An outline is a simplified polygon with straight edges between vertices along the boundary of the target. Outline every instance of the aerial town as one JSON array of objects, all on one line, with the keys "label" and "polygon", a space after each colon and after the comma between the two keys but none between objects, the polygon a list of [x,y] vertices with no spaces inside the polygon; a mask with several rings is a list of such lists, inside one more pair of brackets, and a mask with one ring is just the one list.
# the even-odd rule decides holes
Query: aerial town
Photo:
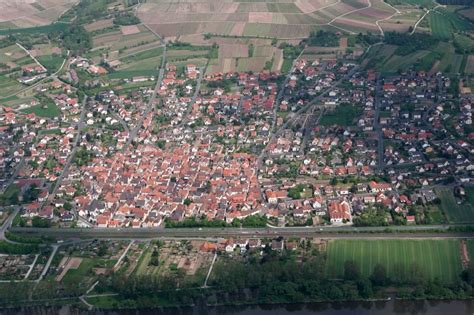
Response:
[{"label": "aerial town", "polygon": [[471,314],[474,307],[474,71],[474,0],[0,0],[0,314],[132,314],[315,314]]},{"label": "aerial town", "polygon": [[[121,80],[124,85],[145,81],[152,84],[124,93],[105,87],[95,95],[84,95],[74,87],[78,71],[84,70],[98,77],[108,70],[83,57],[71,57],[66,61],[68,70],[63,76],[34,86],[48,102],[55,105],[61,113],[52,119],[2,106],[0,117],[2,137],[1,158],[3,189],[18,189],[12,197],[24,202],[23,224],[31,225],[34,217],[50,220],[52,224],[85,227],[160,227],[177,224],[191,218],[231,223],[252,216],[262,217],[266,224],[278,226],[439,224],[445,222],[441,199],[451,196],[460,208],[466,198],[465,185],[472,182],[473,163],[472,94],[464,89],[458,100],[453,93],[453,82],[441,72],[429,74],[423,71],[409,71],[385,78],[372,69],[364,69],[354,60],[333,60],[325,61],[297,59],[287,75],[265,70],[257,73],[203,73],[203,68],[187,63],[180,73],[172,63],[167,63],[161,77],[137,77]],[[22,82],[41,78],[42,69],[25,67]]]}]

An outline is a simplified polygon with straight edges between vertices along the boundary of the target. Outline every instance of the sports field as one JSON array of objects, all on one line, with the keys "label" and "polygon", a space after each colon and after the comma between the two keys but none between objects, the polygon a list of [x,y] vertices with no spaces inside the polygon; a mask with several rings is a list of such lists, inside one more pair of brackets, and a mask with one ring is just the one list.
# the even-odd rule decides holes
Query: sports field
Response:
[{"label": "sports field", "polygon": [[437,278],[442,281],[449,282],[456,280],[462,270],[460,258],[460,245],[458,240],[336,240],[330,241],[327,252],[327,257],[326,272],[330,277],[339,278],[343,277],[344,269],[344,263],[351,259],[359,265],[361,272],[364,276],[370,276],[375,265],[380,263],[386,267],[388,277],[393,277],[397,265],[402,265],[408,267],[415,263],[423,270],[425,270],[427,276],[431,279]]},{"label": "sports field", "polygon": [[448,219],[452,223],[470,223],[474,222],[474,205],[472,202],[474,195],[474,191],[471,189],[466,189],[467,197],[467,201],[460,204],[458,204],[451,189],[440,189],[436,191],[438,196],[441,200],[441,207]]}]

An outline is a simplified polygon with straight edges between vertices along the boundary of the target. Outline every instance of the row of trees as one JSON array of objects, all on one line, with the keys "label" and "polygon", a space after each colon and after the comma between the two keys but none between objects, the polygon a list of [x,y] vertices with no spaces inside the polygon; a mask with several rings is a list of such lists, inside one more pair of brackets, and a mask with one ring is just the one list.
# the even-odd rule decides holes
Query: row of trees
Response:
[{"label": "row of trees", "polygon": [[118,292],[127,304],[149,306],[147,303],[156,303],[156,293],[169,304],[194,303],[203,298],[207,303],[282,303],[291,302],[361,300],[361,299],[386,298],[386,287],[396,288],[398,296],[405,298],[465,298],[473,295],[474,273],[471,269],[464,272],[457,283],[449,284],[429,280],[425,272],[416,264],[395,266],[395,271],[390,278],[384,265],[376,265],[368,278],[360,272],[360,266],[352,261],[345,261],[343,279],[329,279],[325,272],[325,261],[324,254],[305,258],[302,263],[297,263],[295,257],[288,253],[279,254],[269,251],[260,259],[254,255],[244,263],[240,261],[223,259],[215,265],[208,290],[199,290],[193,282],[181,272],[170,273],[157,277],[133,276],[129,278],[115,276],[100,283],[98,290]]},{"label": "row of trees", "polygon": [[439,42],[432,36],[428,34],[418,33],[411,34],[405,33],[391,32],[387,32],[384,37],[384,43],[392,45],[396,45],[398,46],[395,52],[398,55],[405,56],[417,51],[429,49]]}]

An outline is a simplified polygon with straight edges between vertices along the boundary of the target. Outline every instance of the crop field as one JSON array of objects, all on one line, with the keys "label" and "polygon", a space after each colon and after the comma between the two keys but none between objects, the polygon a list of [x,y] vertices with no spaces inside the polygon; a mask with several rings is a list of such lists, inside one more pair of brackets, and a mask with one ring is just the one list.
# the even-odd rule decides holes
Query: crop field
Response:
[{"label": "crop field", "polygon": [[350,259],[359,265],[362,276],[370,276],[376,264],[381,264],[386,268],[388,277],[393,277],[401,268],[408,271],[411,265],[415,264],[422,270],[426,272],[426,276],[431,280],[438,279],[443,282],[447,283],[455,281],[462,270],[460,255],[460,244],[458,240],[335,240],[329,242],[327,253],[327,259],[326,272],[331,277],[338,278],[342,278],[344,273],[344,263]]},{"label": "crop field", "polygon": [[90,23],[85,25],[84,28],[89,32],[91,32],[114,26],[113,25],[113,19],[103,19],[105,20],[101,20]]},{"label": "crop field", "polygon": [[455,6],[446,6],[448,7],[440,8],[436,9],[436,11],[440,12],[445,18],[449,20],[454,28],[458,31],[466,31],[473,30],[474,26],[473,22],[466,18],[463,18],[461,14],[456,13],[457,7]]},{"label": "crop field", "polygon": [[402,56],[394,55],[383,65],[382,70],[384,72],[395,72],[399,69],[405,70],[412,65],[430,53],[429,51],[419,51],[414,53],[407,56]]},{"label": "crop field", "polygon": [[395,31],[404,32],[408,31],[409,27],[414,25],[424,13],[422,10],[413,9],[413,10],[403,12],[400,14],[390,19],[379,23],[384,30],[385,31]]},{"label": "crop field", "polygon": [[64,12],[78,2],[78,0],[46,0],[26,1],[22,1],[0,0],[0,6],[2,9],[0,12],[0,22],[8,22],[14,25],[10,28],[25,28],[48,25],[57,20],[61,15]]},{"label": "crop field", "polygon": [[421,6],[425,8],[431,8],[435,6],[434,2],[431,0],[386,0],[386,2],[393,6],[404,5]]},{"label": "crop field", "polygon": [[320,27],[330,27],[329,23],[333,22],[344,26],[351,32],[360,31],[364,32],[371,31],[379,32],[379,28],[375,24],[376,20],[387,18],[395,12],[393,8],[387,5],[381,0],[371,0],[371,6],[367,0],[344,0],[340,1],[332,0],[243,1],[225,2],[218,0],[197,0],[190,2],[184,2],[176,0],[154,0],[145,2],[138,10],[138,15],[142,21],[155,31],[165,37],[175,38],[194,35],[201,37],[205,34],[245,36],[289,39],[307,37],[311,31]]},{"label": "crop field", "polygon": [[20,60],[26,57],[29,61],[33,61],[32,59],[27,56],[26,52],[16,45],[13,45],[0,49],[0,62],[9,65],[10,68],[15,68],[18,64],[18,60]]},{"label": "crop field", "polygon": [[467,9],[460,10],[459,13],[463,16],[473,21],[474,21],[474,8],[465,8]]},{"label": "crop field", "polygon": [[436,191],[437,195],[441,200],[441,207],[447,217],[449,222],[454,223],[470,223],[474,222],[474,189],[466,190],[468,195],[468,200],[460,204],[458,204],[452,190],[446,189],[441,189]]},{"label": "crop field", "polygon": [[103,54],[108,54],[108,61],[113,61],[118,60],[122,63],[128,63],[136,61],[141,61],[148,58],[159,56],[162,54],[162,47],[158,37],[151,32],[143,25],[134,26],[140,32],[127,35],[124,35],[121,30],[113,29],[107,32],[97,35],[93,37],[93,49],[86,55],[90,58],[94,60],[94,62],[100,62]]},{"label": "crop field", "polygon": [[[159,246],[152,244],[143,252],[134,271],[135,275],[146,275],[150,276],[154,275],[173,274],[180,270],[189,276],[193,276],[191,279],[201,285],[204,281],[206,273],[212,260],[213,254],[204,252],[198,250],[203,241],[184,241],[182,242],[164,242]],[[186,249],[184,245],[190,246]]]},{"label": "crop field", "polygon": [[467,61],[466,66],[464,70],[465,73],[468,74],[474,74],[474,55],[469,55]]},{"label": "crop field", "polygon": [[17,81],[5,75],[0,75],[0,98],[4,98],[21,90],[24,86]]},{"label": "crop field", "polygon": [[455,43],[459,48],[461,51],[470,52],[474,52],[474,40],[467,36],[460,34],[455,34]]},{"label": "crop field", "polygon": [[444,40],[445,39],[450,39],[452,35],[453,29],[452,25],[449,20],[445,18],[442,14],[437,11],[434,11],[428,15],[432,34],[437,38]]}]

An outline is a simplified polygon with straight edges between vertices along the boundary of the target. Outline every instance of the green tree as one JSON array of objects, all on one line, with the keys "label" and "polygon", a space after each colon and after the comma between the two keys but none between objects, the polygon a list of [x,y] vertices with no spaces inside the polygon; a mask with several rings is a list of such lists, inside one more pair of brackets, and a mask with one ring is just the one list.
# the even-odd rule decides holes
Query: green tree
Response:
[{"label": "green tree", "polygon": [[355,261],[349,260],[344,263],[344,279],[349,280],[355,280],[353,281],[360,279],[360,268]]},{"label": "green tree", "polygon": [[376,264],[370,277],[371,283],[375,286],[385,286],[388,282],[388,280],[386,272],[386,267],[381,264]]}]

